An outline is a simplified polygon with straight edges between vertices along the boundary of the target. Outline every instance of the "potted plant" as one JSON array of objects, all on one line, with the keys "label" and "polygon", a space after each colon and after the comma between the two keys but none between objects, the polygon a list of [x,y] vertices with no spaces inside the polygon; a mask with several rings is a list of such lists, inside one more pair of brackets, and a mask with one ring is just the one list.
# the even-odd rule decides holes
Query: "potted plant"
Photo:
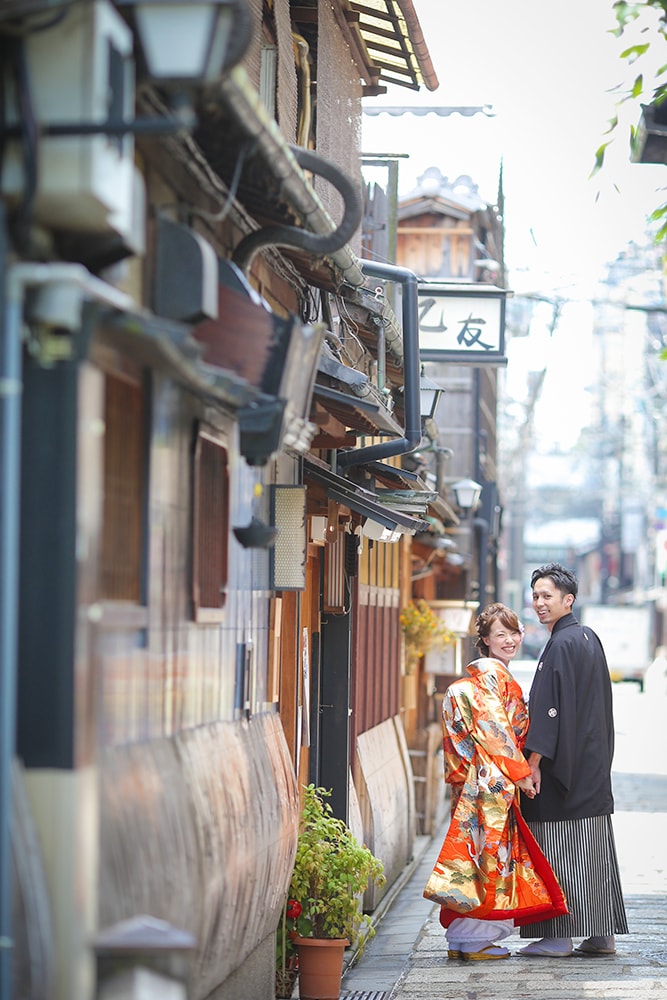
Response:
[{"label": "potted plant", "polygon": [[276,998],[291,999],[298,974],[298,958],[294,941],[297,935],[295,927],[295,922],[301,914],[302,908],[298,901],[290,898],[284,906],[281,921],[277,928],[276,941],[276,960],[275,993]]},{"label": "potted plant", "polygon": [[447,627],[424,599],[419,599],[410,602],[400,613],[400,623],[405,645],[406,663],[406,673],[411,676],[414,672],[419,658],[434,647],[447,645],[456,641],[456,634]]},{"label": "potted plant", "polygon": [[[370,917],[362,912],[360,897],[371,881],[378,886],[384,883],[383,865],[366,846],[360,844],[344,821],[334,817],[328,798],[332,791],[310,785],[305,787],[296,856],[289,890],[292,931],[296,932],[293,942],[298,954],[300,1000],[336,1000],[340,994],[344,948],[349,945],[360,947],[374,934]],[[328,970],[329,957],[334,954],[333,966]]]}]

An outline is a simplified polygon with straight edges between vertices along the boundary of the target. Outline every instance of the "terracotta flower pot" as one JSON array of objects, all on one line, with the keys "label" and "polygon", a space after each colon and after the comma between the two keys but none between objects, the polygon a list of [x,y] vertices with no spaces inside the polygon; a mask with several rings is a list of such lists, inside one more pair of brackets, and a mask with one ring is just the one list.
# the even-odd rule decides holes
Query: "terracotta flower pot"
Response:
[{"label": "terracotta flower pot", "polygon": [[295,942],[299,958],[299,995],[302,1000],[336,1000],[340,997],[344,949],[350,942],[346,939],[325,939],[296,937]]}]

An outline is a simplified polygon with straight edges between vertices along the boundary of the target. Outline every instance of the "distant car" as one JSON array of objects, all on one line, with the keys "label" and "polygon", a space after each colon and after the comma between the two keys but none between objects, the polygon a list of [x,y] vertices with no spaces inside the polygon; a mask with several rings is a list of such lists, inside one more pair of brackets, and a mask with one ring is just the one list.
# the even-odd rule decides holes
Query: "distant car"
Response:
[{"label": "distant car", "polygon": [[599,637],[604,648],[612,681],[634,681],[643,690],[645,677],[650,661],[651,609],[647,606],[586,605],[582,608],[581,619],[582,625],[591,627]]}]

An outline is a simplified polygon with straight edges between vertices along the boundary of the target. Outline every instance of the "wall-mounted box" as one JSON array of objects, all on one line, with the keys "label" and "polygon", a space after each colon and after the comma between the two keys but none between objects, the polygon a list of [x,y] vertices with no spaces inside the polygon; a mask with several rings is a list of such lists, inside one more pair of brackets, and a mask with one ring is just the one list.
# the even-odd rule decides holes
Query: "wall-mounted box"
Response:
[{"label": "wall-mounted box", "polygon": [[[36,125],[106,122],[110,118],[132,120],[134,116],[134,93],[133,33],[108,0],[65,5],[52,26],[40,31],[28,31],[25,38],[28,88]],[[134,142],[131,135],[115,136],[40,136],[36,146],[37,187],[33,207],[34,220],[46,227],[67,232],[118,233],[134,248],[142,243],[141,231],[145,220],[135,218],[143,203],[138,187],[142,182],[134,167]],[[2,176],[2,191],[10,207],[18,205],[26,193],[26,164],[20,140],[9,141]],[[16,94],[8,91],[5,111],[8,126],[19,124]]]}]

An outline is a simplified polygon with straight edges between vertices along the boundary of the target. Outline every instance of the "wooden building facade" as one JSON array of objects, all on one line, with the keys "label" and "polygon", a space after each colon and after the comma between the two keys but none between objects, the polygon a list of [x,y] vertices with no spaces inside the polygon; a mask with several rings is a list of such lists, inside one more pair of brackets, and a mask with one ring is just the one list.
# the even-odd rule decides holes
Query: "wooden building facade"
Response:
[{"label": "wooden building facade", "polygon": [[[389,886],[410,858],[415,828],[412,775],[403,722],[405,699],[398,613],[410,594],[410,539],[426,528],[433,492],[402,475],[399,455],[416,443],[406,438],[407,370],[417,371],[413,344],[361,259],[355,192],[361,187],[358,140],[361,97],[380,93],[385,82],[435,89],[437,82],[411,0],[234,1],[226,56],[215,75],[178,86],[186,109],[140,59],[139,24],[131,7],[102,0],[79,4],[8,0],[0,14],[7,130],[2,176],[1,287],[4,384],[21,384],[22,394],[3,396],[2,534],[11,541],[2,564],[0,699],[7,719],[0,760],[0,931],[16,944],[0,953],[0,977],[11,975],[16,998],[86,1000],[99,992],[106,967],[101,957],[143,926],[168,928],[192,941],[191,996],[266,1000],[274,994],[275,931],[284,905],[296,845],[300,785],[311,780],[333,789],[334,808],[385,862]],[[389,442],[389,459],[340,460]]]}]

